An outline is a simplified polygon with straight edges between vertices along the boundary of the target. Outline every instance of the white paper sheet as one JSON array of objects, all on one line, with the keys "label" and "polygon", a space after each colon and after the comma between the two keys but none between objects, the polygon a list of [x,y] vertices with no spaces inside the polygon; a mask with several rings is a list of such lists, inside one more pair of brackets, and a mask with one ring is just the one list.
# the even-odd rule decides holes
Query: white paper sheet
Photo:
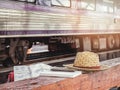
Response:
[{"label": "white paper sheet", "polygon": [[83,73],[80,71],[69,72],[61,71],[51,71],[51,69],[52,67],[48,65],[41,63],[36,63],[38,64],[33,64],[28,66],[26,65],[27,66],[23,65],[19,66],[14,66],[14,80],[17,81],[27,79],[36,77],[41,76],[48,76],[63,77],[68,77],[72,78],[77,76]]}]

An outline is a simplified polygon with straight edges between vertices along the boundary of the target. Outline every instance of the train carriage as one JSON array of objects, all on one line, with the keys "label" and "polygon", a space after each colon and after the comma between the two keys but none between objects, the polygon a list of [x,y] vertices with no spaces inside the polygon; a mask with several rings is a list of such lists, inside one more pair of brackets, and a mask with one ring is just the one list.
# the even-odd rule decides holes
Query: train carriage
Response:
[{"label": "train carriage", "polygon": [[[64,56],[75,55],[76,52],[81,51],[93,51],[99,53],[101,61],[102,60],[108,59],[112,58],[119,57],[120,37],[120,30],[119,32],[120,26],[120,18],[119,14],[120,6],[119,7],[120,2],[117,0],[5,0],[1,0],[0,3],[0,57],[1,61],[7,60],[5,59],[9,57],[10,57],[14,63],[15,65],[18,61],[22,62],[27,60],[28,61],[32,59],[32,58],[35,59],[39,57],[40,59],[45,58],[50,58],[54,56],[58,57],[59,56]],[[30,49],[32,50],[28,53],[27,54],[29,48]],[[100,52],[105,52],[103,53]]]}]

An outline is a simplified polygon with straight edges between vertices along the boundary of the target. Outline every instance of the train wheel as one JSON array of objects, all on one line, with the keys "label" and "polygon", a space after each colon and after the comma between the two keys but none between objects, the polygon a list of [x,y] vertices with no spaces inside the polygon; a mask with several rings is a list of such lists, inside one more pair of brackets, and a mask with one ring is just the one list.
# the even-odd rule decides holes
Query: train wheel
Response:
[{"label": "train wheel", "polygon": [[18,61],[18,65],[20,62],[20,65],[23,61],[25,55],[24,54],[24,50],[23,46],[19,46],[16,48],[15,55],[17,56],[15,56]]},{"label": "train wheel", "polygon": [[29,41],[25,40],[21,40],[18,44],[19,46],[16,47],[16,49],[15,54],[17,59],[20,65],[21,64],[24,62],[25,62],[27,55],[27,51],[30,46],[30,45]]},{"label": "train wheel", "polygon": [[15,53],[17,45],[18,45],[19,39],[12,38],[14,39],[10,39],[10,47],[8,53],[9,51],[9,55],[8,56],[10,57],[14,64],[17,64],[18,60],[17,62],[16,55],[16,53]]},{"label": "train wheel", "polygon": [[113,49],[115,45],[115,40],[113,36],[114,35],[110,35],[108,38],[108,47],[111,49]]}]

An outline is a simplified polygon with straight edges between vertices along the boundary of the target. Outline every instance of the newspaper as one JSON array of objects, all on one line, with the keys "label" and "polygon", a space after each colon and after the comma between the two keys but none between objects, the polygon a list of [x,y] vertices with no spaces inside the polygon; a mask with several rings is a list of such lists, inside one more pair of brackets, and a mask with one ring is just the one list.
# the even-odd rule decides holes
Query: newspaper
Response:
[{"label": "newspaper", "polygon": [[81,74],[83,72],[79,71],[70,72],[60,71],[51,71],[52,68],[53,67],[42,63],[38,63],[36,64],[28,65],[14,66],[14,80],[17,81],[26,79],[33,78],[40,76],[48,76],[63,77],[67,77],[72,78],[77,76]]}]

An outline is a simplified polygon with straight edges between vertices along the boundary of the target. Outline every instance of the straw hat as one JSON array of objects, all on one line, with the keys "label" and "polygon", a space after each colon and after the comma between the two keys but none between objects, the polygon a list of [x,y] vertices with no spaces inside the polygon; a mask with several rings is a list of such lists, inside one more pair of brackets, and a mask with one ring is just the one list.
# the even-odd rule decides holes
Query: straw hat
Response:
[{"label": "straw hat", "polygon": [[98,54],[97,54],[93,52],[86,51],[82,52],[78,52],[76,55],[76,57],[74,63],[72,64],[65,65],[66,67],[79,70],[93,71],[100,70],[104,70],[108,68],[108,66],[102,65],[100,65],[99,57]]}]

